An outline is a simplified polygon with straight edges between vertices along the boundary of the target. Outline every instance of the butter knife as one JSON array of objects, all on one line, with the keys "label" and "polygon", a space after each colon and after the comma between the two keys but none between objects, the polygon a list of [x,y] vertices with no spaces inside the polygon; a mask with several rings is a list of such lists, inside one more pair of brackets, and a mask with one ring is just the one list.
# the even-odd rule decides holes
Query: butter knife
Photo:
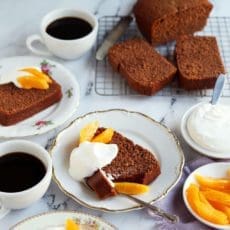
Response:
[{"label": "butter knife", "polygon": [[221,74],[217,79],[214,87],[212,98],[210,103],[213,105],[217,104],[218,101],[221,95],[221,93],[223,89],[225,81],[225,75]]},{"label": "butter knife", "polygon": [[98,61],[102,61],[104,59],[108,52],[109,48],[115,44],[115,43],[125,31],[126,30],[133,19],[133,17],[131,16],[125,16],[127,17],[122,17],[120,21],[118,23],[106,37],[102,44],[101,45],[98,49],[96,53],[96,58]]}]

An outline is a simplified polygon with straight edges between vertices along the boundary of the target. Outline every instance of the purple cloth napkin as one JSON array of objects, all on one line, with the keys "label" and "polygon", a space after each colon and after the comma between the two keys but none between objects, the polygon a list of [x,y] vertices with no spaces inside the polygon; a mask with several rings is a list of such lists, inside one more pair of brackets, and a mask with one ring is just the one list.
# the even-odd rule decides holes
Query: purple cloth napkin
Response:
[{"label": "purple cloth napkin", "polygon": [[173,224],[160,217],[158,217],[149,210],[148,211],[149,214],[155,219],[157,227],[157,229],[162,230],[209,230],[213,228],[208,227],[197,220],[193,217],[187,209],[185,205],[182,197],[182,193],[183,185],[188,175],[197,168],[201,166],[215,161],[205,157],[201,157],[186,164],[183,170],[182,176],[180,180],[177,184],[169,193],[166,197],[159,201],[153,204],[172,214],[178,215],[180,219],[179,223]]}]

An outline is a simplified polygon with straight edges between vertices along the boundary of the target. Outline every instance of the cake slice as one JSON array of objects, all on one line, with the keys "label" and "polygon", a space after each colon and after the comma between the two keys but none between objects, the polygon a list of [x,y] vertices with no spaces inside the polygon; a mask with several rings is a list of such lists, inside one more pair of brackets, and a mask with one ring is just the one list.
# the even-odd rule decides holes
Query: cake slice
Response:
[{"label": "cake slice", "polygon": [[[113,136],[110,143],[117,144],[119,149],[118,153],[116,157],[112,162],[96,172],[91,176],[86,179],[86,183],[97,193],[98,197],[102,199],[107,197],[117,195],[110,181],[114,182],[133,182],[143,184],[148,184],[152,182],[160,173],[160,167],[159,163],[153,154],[148,150],[144,148],[139,145],[135,144],[129,139],[117,132],[115,130]],[[99,128],[95,135],[95,136],[100,133],[105,129],[103,128]]]},{"label": "cake slice", "polygon": [[215,37],[207,36],[181,36],[177,41],[175,52],[176,58],[179,74],[179,83],[181,87],[187,90],[193,90],[213,88],[217,79],[218,75],[226,73],[223,65],[218,48],[217,42]]},{"label": "cake slice", "polygon": [[52,83],[50,84],[49,88],[44,90],[42,89],[25,89],[16,87],[13,83],[11,83],[0,85],[0,124],[6,126],[12,125],[18,122],[30,117],[35,114],[43,110],[57,102],[61,100],[62,96],[61,86],[57,82],[52,79]]},{"label": "cake slice", "polygon": [[176,40],[180,35],[189,34],[193,34],[194,32],[202,30],[205,25],[206,25],[207,19],[213,7],[211,3],[207,0],[138,0],[134,7],[134,13],[138,27],[141,32],[150,43],[155,44],[160,44],[165,43],[169,41]]},{"label": "cake slice", "polygon": [[129,86],[136,91],[141,94],[148,95],[153,95],[164,87],[171,82],[176,72],[176,68],[156,51],[145,41],[141,39],[132,39],[116,44],[109,50],[108,59],[114,70],[120,73],[127,81]]}]

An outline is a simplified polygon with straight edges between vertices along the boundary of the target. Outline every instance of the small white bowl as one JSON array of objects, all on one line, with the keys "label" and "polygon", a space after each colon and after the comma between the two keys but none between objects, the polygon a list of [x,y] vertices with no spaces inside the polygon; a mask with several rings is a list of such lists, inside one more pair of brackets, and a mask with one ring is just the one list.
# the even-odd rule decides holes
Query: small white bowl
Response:
[{"label": "small white bowl", "polygon": [[203,176],[207,176],[217,178],[221,178],[226,177],[226,173],[230,168],[230,162],[219,162],[217,163],[213,163],[207,164],[198,168],[191,173],[186,180],[183,187],[183,198],[185,205],[191,214],[197,219],[201,222],[211,227],[219,229],[230,229],[230,225],[220,225],[212,223],[204,219],[194,212],[187,200],[186,193],[187,188],[188,188],[191,183],[197,184],[195,177],[195,174],[199,174]]},{"label": "small white bowl", "polygon": [[186,111],[182,118],[181,123],[181,132],[184,139],[192,148],[202,154],[213,158],[220,159],[230,159],[230,153],[228,152],[220,152],[212,151],[201,146],[193,140],[189,134],[187,127],[187,123],[188,119],[191,114],[195,109],[205,103],[203,102],[202,102],[195,105]]}]

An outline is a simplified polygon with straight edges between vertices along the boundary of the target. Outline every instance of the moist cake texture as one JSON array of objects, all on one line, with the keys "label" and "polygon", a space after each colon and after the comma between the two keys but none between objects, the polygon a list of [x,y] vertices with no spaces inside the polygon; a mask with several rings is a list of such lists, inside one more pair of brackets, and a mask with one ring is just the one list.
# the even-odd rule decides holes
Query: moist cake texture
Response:
[{"label": "moist cake texture", "polygon": [[180,35],[189,34],[193,34],[194,32],[202,30],[206,24],[208,16],[212,9],[212,4],[207,0],[138,0],[134,8],[134,13],[138,27],[141,32],[145,38],[153,44],[160,44],[165,43],[169,41],[176,40]]},{"label": "moist cake texture", "polygon": [[[112,178],[111,180],[114,182],[133,182],[143,184],[148,184],[152,182],[160,173],[160,167],[159,163],[153,154],[148,150],[140,146],[141,145],[134,144],[134,142],[115,131],[112,138],[110,142],[112,144],[117,144],[119,150],[117,155],[115,159],[108,165],[102,168],[102,170],[108,178]],[[109,191],[109,196],[101,195],[104,192],[101,186],[102,181],[107,180],[101,176],[98,171],[86,180],[88,185],[97,193],[99,197],[103,197],[103,196],[107,197],[116,194],[112,191]],[[96,135],[103,131],[105,128],[99,128]]]},{"label": "moist cake texture", "polygon": [[142,39],[130,39],[115,45],[109,50],[108,59],[114,70],[118,72],[126,79],[129,86],[136,91],[141,94],[148,95],[153,95],[164,87],[171,82],[176,72],[176,68],[156,51],[145,41]]},{"label": "moist cake texture", "polygon": [[48,89],[25,89],[16,87],[13,83],[3,84],[5,85],[0,85],[0,124],[6,126],[12,125],[27,118],[28,118],[52,105],[60,100],[62,96],[61,87],[57,82],[52,79],[52,83],[50,85]]},{"label": "moist cake texture", "polygon": [[225,72],[224,66],[222,62],[218,47],[217,42],[215,37],[207,36],[181,36],[178,40],[176,46],[175,52],[176,58],[179,74],[179,83],[181,87],[187,90],[193,90],[213,88],[215,84],[217,78],[219,74],[224,74]]}]

